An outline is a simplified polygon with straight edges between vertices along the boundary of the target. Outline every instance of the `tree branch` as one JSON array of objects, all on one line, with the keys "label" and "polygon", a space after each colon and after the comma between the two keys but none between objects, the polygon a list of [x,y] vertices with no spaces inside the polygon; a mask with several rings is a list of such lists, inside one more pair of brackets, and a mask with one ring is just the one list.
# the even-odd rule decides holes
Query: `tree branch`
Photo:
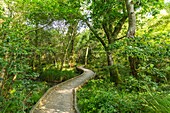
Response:
[{"label": "tree branch", "polygon": [[87,20],[84,20],[87,25],[92,32],[95,36],[101,43],[106,51],[107,51],[107,46],[105,42],[103,41],[101,37],[99,37],[99,36],[89,23],[88,24]]},{"label": "tree branch", "polygon": [[108,40],[108,43],[111,44],[111,40],[110,36],[109,31],[107,28],[107,24],[106,26],[103,22],[102,24],[102,28],[103,27],[105,33]]},{"label": "tree branch", "polygon": [[126,37],[126,36],[126,35],[119,38],[115,39],[115,41],[120,40]]},{"label": "tree branch", "polygon": [[114,42],[114,40],[118,35],[122,28],[122,27],[126,20],[128,16],[125,14],[124,15],[119,21],[115,27],[114,31],[112,32],[113,40]]}]

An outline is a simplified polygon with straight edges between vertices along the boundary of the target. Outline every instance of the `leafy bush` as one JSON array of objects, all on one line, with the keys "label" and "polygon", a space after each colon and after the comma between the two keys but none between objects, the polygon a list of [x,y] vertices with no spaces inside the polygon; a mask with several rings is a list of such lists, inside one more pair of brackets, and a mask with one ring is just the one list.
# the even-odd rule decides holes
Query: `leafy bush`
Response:
[{"label": "leafy bush", "polygon": [[57,69],[53,68],[49,68],[49,69],[44,70],[40,76],[40,79],[45,81],[52,82],[61,82],[69,79],[75,76],[76,76],[75,72],[71,70],[67,70],[61,71]]},{"label": "leafy bush", "polygon": [[[168,43],[169,42],[164,40],[169,40],[166,38],[157,36],[151,37],[146,34],[140,37],[135,37],[135,41],[134,39],[127,39],[116,42],[113,46],[117,48],[118,50],[118,52],[114,56],[118,58],[114,61],[118,63],[117,64],[119,68],[120,71],[121,69],[120,74],[123,76],[128,76],[129,72],[127,71],[123,73],[121,72],[128,69],[129,71],[129,64],[127,61],[129,56],[134,56],[132,57],[137,58],[136,65],[136,69],[138,73],[138,76],[139,78],[144,75],[145,77],[147,74],[147,77],[150,76],[151,80],[156,82],[158,83],[167,82],[167,81],[169,78],[169,69],[170,65],[169,64],[170,56],[169,51],[170,47]],[[132,45],[127,45],[129,43]],[[119,67],[121,67],[125,68],[123,69]],[[122,45],[126,45],[127,46],[122,46]],[[168,33],[167,36],[168,38]]]},{"label": "leafy bush", "polygon": [[157,83],[152,81],[150,76],[144,75],[139,76],[141,77],[140,80],[139,80],[132,76],[127,76],[121,86],[121,90],[124,90],[128,92],[146,92],[148,87],[154,91],[158,89],[158,85]]},{"label": "leafy bush", "polygon": [[141,95],[137,93],[130,93],[116,89],[113,84],[108,82],[101,79],[99,80],[93,80],[88,83],[83,89],[80,89],[80,90],[77,95],[78,95],[78,104],[79,108],[82,113],[123,113],[132,112],[139,113],[145,110],[146,112],[145,106],[143,106],[144,102],[141,97],[143,95]]},{"label": "leafy bush", "polygon": [[82,113],[156,113],[169,113],[170,109],[169,104],[170,106],[170,100],[169,85],[167,84],[168,85],[163,84],[163,86],[158,86],[158,84],[148,80],[137,80],[133,77],[129,77],[121,86],[115,87],[114,88],[114,84],[110,82],[106,79],[106,80],[102,79],[92,80],[87,83],[84,87],[84,88],[80,89],[77,94],[78,100],[78,106],[81,112]]},{"label": "leafy bush", "polygon": [[5,88],[1,91],[0,98],[0,112],[3,113],[22,113],[29,112],[32,107],[41,97],[47,89],[48,87],[46,83],[44,82],[36,82],[31,80],[25,79],[21,80],[17,80],[10,85],[11,84],[10,80],[6,81],[6,83]]}]

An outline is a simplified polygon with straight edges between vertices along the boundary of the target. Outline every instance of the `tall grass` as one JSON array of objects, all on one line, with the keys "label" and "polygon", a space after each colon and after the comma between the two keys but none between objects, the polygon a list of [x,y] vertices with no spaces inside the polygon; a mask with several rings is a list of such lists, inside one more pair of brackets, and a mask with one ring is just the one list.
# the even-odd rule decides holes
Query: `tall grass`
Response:
[{"label": "tall grass", "polygon": [[170,113],[170,93],[164,93],[166,92],[162,93],[160,92],[154,93],[149,90],[149,89],[148,87],[148,92],[146,92],[150,95],[148,97],[144,99],[146,102],[146,107],[147,107],[149,108],[151,113]]}]

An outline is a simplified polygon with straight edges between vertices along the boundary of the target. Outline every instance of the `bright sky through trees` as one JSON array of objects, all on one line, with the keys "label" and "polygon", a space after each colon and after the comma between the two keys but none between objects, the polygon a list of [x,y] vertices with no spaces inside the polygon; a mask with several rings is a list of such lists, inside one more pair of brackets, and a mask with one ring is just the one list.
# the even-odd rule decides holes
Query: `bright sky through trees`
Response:
[{"label": "bright sky through trees", "polygon": [[170,0],[164,0],[165,4],[166,3],[170,2]]}]

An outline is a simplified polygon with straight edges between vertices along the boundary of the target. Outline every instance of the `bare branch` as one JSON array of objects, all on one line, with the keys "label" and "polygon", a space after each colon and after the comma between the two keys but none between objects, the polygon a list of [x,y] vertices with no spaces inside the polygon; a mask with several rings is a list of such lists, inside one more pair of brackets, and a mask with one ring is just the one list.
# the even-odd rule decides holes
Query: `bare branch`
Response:
[{"label": "bare branch", "polygon": [[120,40],[126,37],[126,36],[127,35],[123,36],[114,40],[117,40],[115,41]]}]

